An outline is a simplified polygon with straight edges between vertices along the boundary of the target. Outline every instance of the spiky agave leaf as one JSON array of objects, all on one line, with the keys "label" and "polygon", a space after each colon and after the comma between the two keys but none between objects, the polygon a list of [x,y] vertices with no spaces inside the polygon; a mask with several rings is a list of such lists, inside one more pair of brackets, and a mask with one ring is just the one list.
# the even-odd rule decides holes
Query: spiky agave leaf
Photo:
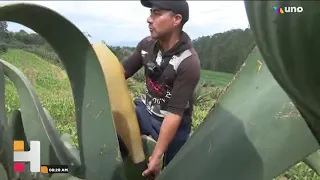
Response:
[{"label": "spiky agave leaf", "polygon": [[318,143],[310,131],[307,125],[291,101],[286,94],[274,79],[265,64],[259,52],[258,48],[255,48],[245,62],[243,67],[224,94],[220,97],[214,108],[207,116],[204,121],[194,133],[189,140],[158,178],[158,180],[190,180],[199,179],[248,180],[270,180],[310,154],[316,151],[319,147]]},{"label": "spiky agave leaf", "polygon": [[91,179],[120,179],[118,169],[122,162],[117,159],[120,153],[116,133],[114,126],[105,81],[102,70],[96,55],[90,43],[80,30],[69,21],[59,14],[45,7],[38,5],[26,3],[15,3],[7,5],[0,6],[0,21],[13,21],[32,29],[44,38],[58,54],[65,68],[71,84],[75,102],[77,127],[80,155],[82,169],[85,173],[86,178]]},{"label": "spiky agave leaf", "polygon": [[[247,11],[249,23],[262,54],[271,73],[280,85],[292,100],[310,127],[313,133],[320,143],[320,83],[319,79],[320,75],[319,67],[320,67],[319,55],[320,41],[320,23],[319,19],[320,11],[320,3],[315,1],[246,1],[245,6]],[[278,8],[287,9],[292,8],[303,8],[303,12],[287,12],[280,14],[274,11]]]}]

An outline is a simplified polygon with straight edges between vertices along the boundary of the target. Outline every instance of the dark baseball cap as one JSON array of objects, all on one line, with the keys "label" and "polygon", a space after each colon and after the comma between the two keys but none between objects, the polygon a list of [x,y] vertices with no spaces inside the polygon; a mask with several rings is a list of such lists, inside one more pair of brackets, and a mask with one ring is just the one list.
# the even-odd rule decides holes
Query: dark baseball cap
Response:
[{"label": "dark baseball cap", "polygon": [[185,24],[189,19],[189,8],[188,4],[186,0],[140,0],[142,5],[149,8],[157,8],[161,9],[170,10],[176,14],[181,14],[182,18],[182,24]]}]

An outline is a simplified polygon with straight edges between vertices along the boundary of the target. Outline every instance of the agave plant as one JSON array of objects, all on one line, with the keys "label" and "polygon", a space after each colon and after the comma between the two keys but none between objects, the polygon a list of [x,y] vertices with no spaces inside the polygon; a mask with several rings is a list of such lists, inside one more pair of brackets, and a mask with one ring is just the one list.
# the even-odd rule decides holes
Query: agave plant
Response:
[{"label": "agave plant", "polygon": [[205,88],[206,83],[204,82],[200,82],[197,86],[194,93],[194,99],[195,97],[194,103],[195,105],[199,105],[207,101],[210,101],[211,100],[210,96],[213,92],[209,90],[211,89]]},{"label": "agave plant", "polygon": [[217,86],[217,87],[211,85],[204,81],[201,81],[197,86],[194,92],[194,104],[197,106],[204,106],[208,105],[208,102],[211,102],[216,100],[222,95],[226,88]]}]

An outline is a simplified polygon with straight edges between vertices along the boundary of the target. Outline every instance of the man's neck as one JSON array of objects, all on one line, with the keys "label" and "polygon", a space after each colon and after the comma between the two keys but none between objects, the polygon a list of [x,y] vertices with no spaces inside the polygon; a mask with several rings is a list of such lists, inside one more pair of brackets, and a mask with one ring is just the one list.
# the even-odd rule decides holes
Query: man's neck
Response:
[{"label": "man's neck", "polygon": [[171,49],[180,39],[181,32],[179,31],[177,31],[161,39],[159,39],[160,47],[161,47],[161,51],[165,52]]}]

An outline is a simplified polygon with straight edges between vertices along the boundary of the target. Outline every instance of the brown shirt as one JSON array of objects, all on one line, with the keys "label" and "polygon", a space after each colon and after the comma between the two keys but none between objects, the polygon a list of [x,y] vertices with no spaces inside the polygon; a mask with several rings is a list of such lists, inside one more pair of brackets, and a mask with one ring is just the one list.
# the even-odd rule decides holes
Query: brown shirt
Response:
[{"label": "brown shirt", "polygon": [[[145,38],[139,42],[133,54],[126,60],[122,63],[125,71],[125,75],[126,79],[130,77],[142,67],[146,68],[145,69],[147,91],[145,101],[146,106],[150,113],[161,118],[165,116],[169,112],[183,116],[183,122],[190,126],[191,126],[194,98],[193,96],[195,88],[200,78],[200,61],[197,53],[192,46],[192,43],[188,35],[184,32],[182,32],[179,42],[169,50],[161,53],[158,42],[150,37]],[[147,64],[148,62],[152,62],[157,65],[158,71],[163,72],[154,77],[156,73],[150,75]],[[189,50],[190,54],[179,60],[176,58],[171,59],[174,56],[179,57],[185,50]]]}]

